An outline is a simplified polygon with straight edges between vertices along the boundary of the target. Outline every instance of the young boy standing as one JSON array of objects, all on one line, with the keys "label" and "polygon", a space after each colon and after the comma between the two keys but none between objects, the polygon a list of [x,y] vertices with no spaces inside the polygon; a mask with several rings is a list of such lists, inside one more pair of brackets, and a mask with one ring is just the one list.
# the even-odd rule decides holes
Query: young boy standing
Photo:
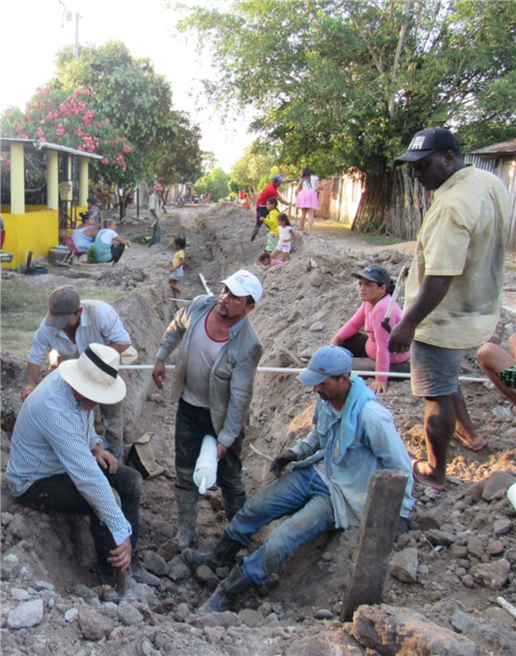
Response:
[{"label": "young boy standing", "polygon": [[273,197],[268,199],[266,204],[268,212],[267,217],[263,219],[263,223],[269,228],[269,233],[265,249],[266,252],[271,253],[276,249],[279,239],[279,231],[278,218],[279,212],[277,208],[278,206],[278,200]]}]

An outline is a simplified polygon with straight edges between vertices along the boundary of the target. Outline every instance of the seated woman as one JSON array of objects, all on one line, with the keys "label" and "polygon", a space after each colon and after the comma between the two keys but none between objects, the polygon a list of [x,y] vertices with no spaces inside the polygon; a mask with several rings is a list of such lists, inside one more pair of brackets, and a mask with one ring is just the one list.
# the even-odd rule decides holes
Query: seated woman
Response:
[{"label": "seated woman", "polygon": [[512,417],[516,416],[516,334],[512,334],[509,339],[509,353],[500,347],[492,343],[486,343],[477,351],[477,359],[484,372],[490,380],[498,389],[511,403],[510,407],[502,409],[507,411],[503,415],[508,417]]},{"label": "seated woman", "polygon": [[97,231],[95,228],[95,215],[88,211],[80,214],[82,222],[80,226],[76,228],[72,235],[72,239],[78,251],[85,254],[94,243],[97,235]]},{"label": "seated woman", "polygon": [[[391,372],[391,365],[398,365],[406,363],[403,367],[395,367],[396,371],[410,372],[409,361],[410,356],[409,352],[397,354],[390,353],[388,349],[389,332],[383,328],[381,324],[385,317],[394,287],[394,283],[386,269],[379,265],[369,265],[362,272],[351,275],[359,280],[359,297],[362,303],[359,309],[351,319],[336,333],[331,344],[341,346],[347,349],[356,357],[367,357],[375,361],[375,370],[381,372]],[[386,392],[388,375],[376,375],[375,380],[368,386],[376,393]],[[396,303],[389,323],[392,327],[399,323],[402,317],[402,311]]]},{"label": "seated woman", "polygon": [[126,245],[130,245],[130,241],[126,240],[119,236],[115,230],[116,226],[115,220],[111,219],[106,224],[106,228],[99,231],[95,240],[96,262],[111,262],[115,263],[119,261],[125,249]]}]

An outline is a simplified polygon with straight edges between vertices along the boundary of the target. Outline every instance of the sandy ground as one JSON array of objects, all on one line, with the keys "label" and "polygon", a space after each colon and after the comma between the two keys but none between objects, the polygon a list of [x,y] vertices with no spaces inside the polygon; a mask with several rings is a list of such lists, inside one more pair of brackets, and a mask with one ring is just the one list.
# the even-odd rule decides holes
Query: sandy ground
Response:
[{"label": "sandy ground", "polygon": [[[184,295],[188,299],[204,292],[200,272],[212,291],[217,294],[221,278],[243,266],[263,277],[264,297],[250,316],[265,347],[261,365],[290,368],[302,366],[319,346],[326,344],[359,304],[351,273],[372,262],[382,263],[395,275],[411,258],[413,243],[384,247],[369,246],[359,235],[318,223],[312,236],[298,235],[290,264],[266,273],[256,262],[266,240],[265,228],[253,244],[249,240],[254,216],[232,205],[170,210],[163,223],[166,236],[162,244],[151,247],[134,243],[116,267],[98,268],[75,266],[71,270],[49,267],[55,285],[71,279],[77,284],[121,286],[128,294],[116,305],[140,352],[140,363],[153,364],[158,338],[174,310],[167,284],[167,270],[173,254],[168,245],[176,234],[187,237]],[[410,521],[411,531],[394,546],[397,557],[416,558],[414,579],[406,582],[391,572],[385,585],[384,602],[416,612],[472,642],[479,654],[514,654],[516,621],[495,604],[497,595],[516,605],[515,513],[504,495],[509,482],[516,479],[516,420],[496,418],[493,408],[508,405],[491,387],[481,383],[463,383],[463,390],[473,421],[488,439],[488,447],[475,454],[454,441],[449,452],[448,484],[442,494],[416,486],[416,506]],[[175,653],[158,647],[140,653],[243,654],[388,654],[344,641],[338,619],[358,532],[354,531],[322,538],[300,550],[266,591],[248,593],[238,608],[258,609],[265,618],[264,604],[281,626],[295,626],[300,633],[275,645],[267,643],[273,628],[264,620],[242,644],[242,636],[229,634],[210,639],[202,633],[203,646],[175,645]],[[167,562],[173,561],[176,512],[173,498],[174,468],[173,440],[175,409],[169,402],[169,380],[159,395],[147,371],[131,378],[132,391],[143,398],[141,405],[128,399],[128,443],[150,430],[157,461],[167,469],[164,475],[145,481],[140,544],[142,551],[160,554]],[[287,373],[258,372],[246,432],[244,464],[249,495],[271,481],[267,460],[253,452],[251,445],[272,458],[307,433],[316,397]],[[72,554],[75,536],[61,519],[56,537],[53,522],[14,504],[3,506],[3,555],[15,553],[41,578],[52,583],[69,605],[77,581],[94,588],[91,547]],[[194,623],[179,615],[193,611],[208,595],[213,582],[191,578],[179,581],[164,580],[145,601],[162,623],[173,617],[175,622]],[[409,381],[392,382],[380,400],[391,410],[412,458],[424,457],[423,403],[411,395]],[[51,622],[17,632],[8,625],[5,610],[2,623],[5,643],[22,653],[47,653],[43,648],[35,652],[33,630],[53,638],[58,646],[52,653],[72,653],[85,634],[64,623],[61,632]],[[2,418],[2,450],[4,470],[9,447],[9,434],[18,409],[23,361],[2,353],[4,407]],[[218,491],[212,489],[201,501],[199,528],[202,549],[212,547],[226,526]],[[503,346],[516,327],[516,314],[503,310],[494,339]],[[31,552],[22,542],[35,543],[30,528],[34,522],[47,539],[57,539],[61,546],[49,551],[35,546]],[[148,224],[127,219],[120,226],[120,233],[131,239],[150,232]],[[97,651],[84,650],[84,654],[121,654],[124,634],[122,630]],[[516,272],[507,269],[504,304],[515,306]],[[317,636],[319,646],[305,652],[300,647],[292,651],[295,636]],[[481,376],[472,350],[464,366],[465,376]],[[143,296],[153,309],[152,313],[134,309],[133,291]],[[2,601],[10,613],[13,606],[11,581]],[[437,650],[406,651],[402,653],[451,653]],[[268,533],[264,528],[254,543],[259,544]],[[323,609],[329,613],[324,621],[316,617]],[[87,533],[83,526],[79,535],[87,542]],[[17,524],[27,525],[26,535]]]}]

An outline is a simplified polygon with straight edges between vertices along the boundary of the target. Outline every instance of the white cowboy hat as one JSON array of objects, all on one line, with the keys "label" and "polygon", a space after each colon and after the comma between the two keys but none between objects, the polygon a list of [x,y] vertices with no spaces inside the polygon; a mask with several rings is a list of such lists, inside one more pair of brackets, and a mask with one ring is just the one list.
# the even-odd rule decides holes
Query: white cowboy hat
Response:
[{"label": "white cowboy hat", "polygon": [[126,394],[126,387],[125,383],[118,374],[120,355],[115,349],[102,344],[92,343],[77,359],[64,361],[59,367],[60,376],[76,391],[90,401],[106,404],[114,404],[122,401]]}]

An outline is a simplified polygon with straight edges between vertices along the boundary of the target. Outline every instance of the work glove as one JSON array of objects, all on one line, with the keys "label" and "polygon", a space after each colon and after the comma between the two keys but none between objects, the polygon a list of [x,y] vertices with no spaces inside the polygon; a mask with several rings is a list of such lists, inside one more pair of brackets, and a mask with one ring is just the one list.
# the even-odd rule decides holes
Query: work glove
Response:
[{"label": "work glove", "polygon": [[279,478],[283,469],[291,462],[296,461],[298,458],[297,454],[291,450],[288,450],[275,458],[270,467],[270,471],[273,472],[277,479]]}]

